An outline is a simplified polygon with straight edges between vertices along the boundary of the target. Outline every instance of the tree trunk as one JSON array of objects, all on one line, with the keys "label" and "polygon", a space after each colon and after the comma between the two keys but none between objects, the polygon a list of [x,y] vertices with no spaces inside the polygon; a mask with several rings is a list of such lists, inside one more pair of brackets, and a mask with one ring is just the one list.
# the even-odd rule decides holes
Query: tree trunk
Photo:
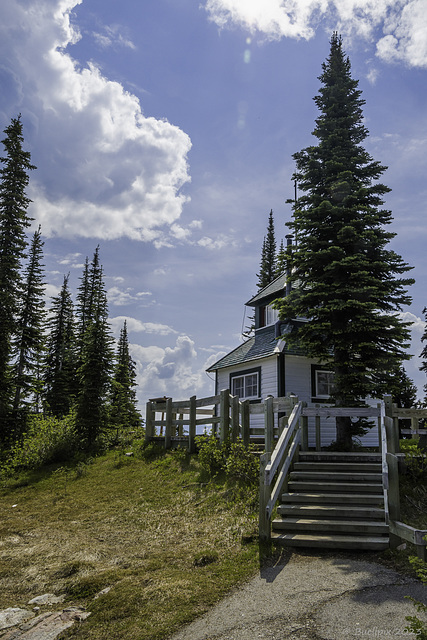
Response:
[{"label": "tree trunk", "polygon": [[338,450],[343,451],[352,451],[351,419],[350,417],[342,416],[336,417],[336,442]]}]

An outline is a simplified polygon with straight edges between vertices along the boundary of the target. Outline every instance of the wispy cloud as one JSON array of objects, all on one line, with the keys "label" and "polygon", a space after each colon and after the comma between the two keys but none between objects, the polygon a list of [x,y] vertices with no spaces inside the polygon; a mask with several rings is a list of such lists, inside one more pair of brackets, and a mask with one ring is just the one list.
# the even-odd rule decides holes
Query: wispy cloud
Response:
[{"label": "wispy cloud", "polygon": [[112,286],[107,291],[107,298],[109,303],[115,306],[122,306],[136,302],[148,299],[152,296],[152,293],[143,291],[141,292],[135,292],[133,288],[120,289],[118,286]]},{"label": "wispy cloud", "polygon": [[128,333],[137,332],[142,332],[150,334],[155,334],[165,336],[179,333],[171,327],[165,324],[150,322],[143,322],[135,318],[127,316],[117,316],[110,319],[110,323],[116,335],[118,335],[125,321],[127,324]]},{"label": "wispy cloud", "polygon": [[100,47],[105,48],[110,48],[125,47],[136,51],[136,47],[129,37],[125,29],[120,25],[115,24],[115,25],[104,26],[103,32],[93,32],[93,36]]}]

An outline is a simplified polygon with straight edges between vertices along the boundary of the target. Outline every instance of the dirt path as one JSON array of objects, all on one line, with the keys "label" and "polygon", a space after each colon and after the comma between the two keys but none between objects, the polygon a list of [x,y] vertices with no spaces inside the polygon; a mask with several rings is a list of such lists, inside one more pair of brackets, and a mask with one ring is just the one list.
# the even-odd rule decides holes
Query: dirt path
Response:
[{"label": "dirt path", "polygon": [[[416,614],[414,605],[404,597],[409,595],[427,604],[427,587],[417,581],[397,573],[381,565],[355,557],[308,556],[294,554],[288,562],[261,570],[259,575],[218,604],[208,613],[172,636],[171,640],[327,640],[352,640],[358,638],[388,638],[409,640],[414,635],[403,632],[407,622],[404,616]],[[417,614],[421,618],[427,620],[425,614]]]}]

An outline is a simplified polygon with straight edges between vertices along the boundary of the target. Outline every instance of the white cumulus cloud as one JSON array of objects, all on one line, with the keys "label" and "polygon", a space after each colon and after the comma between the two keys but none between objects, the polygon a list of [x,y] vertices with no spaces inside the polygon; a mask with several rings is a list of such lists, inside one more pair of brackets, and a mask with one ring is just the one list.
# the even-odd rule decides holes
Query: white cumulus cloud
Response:
[{"label": "white cumulus cloud", "polygon": [[311,39],[319,26],[329,30],[336,29],[348,35],[356,35],[377,42],[377,55],[387,62],[402,61],[412,66],[427,67],[427,14],[425,0],[342,0],[263,0],[206,0],[205,7],[210,19],[221,27],[235,25],[246,29],[251,32],[258,32],[270,39],[278,39],[285,37]]},{"label": "white cumulus cloud", "polygon": [[166,395],[178,399],[188,398],[202,388],[206,381],[205,369],[200,369],[197,363],[197,354],[193,340],[187,336],[179,336],[174,346],[163,348],[156,346],[145,347],[140,345],[131,343],[130,348],[131,354],[137,365],[138,394],[141,403],[146,402],[148,398]]},{"label": "white cumulus cloud", "polygon": [[108,80],[93,62],[81,67],[72,57],[73,45],[81,36],[71,20],[71,11],[84,0],[9,0],[0,4],[0,80],[3,86],[0,101],[0,117],[6,127],[11,116],[21,112],[24,125],[24,136],[30,130],[33,149],[32,159],[39,168],[32,175],[29,194],[33,201],[31,212],[47,236],[116,238],[124,236],[136,239],[155,240],[165,225],[170,226],[178,220],[187,198],[179,190],[189,180],[187,156],[192,144],[187,134],[169,122],[144,115],[137,97],[125,91],[121,84]]}]

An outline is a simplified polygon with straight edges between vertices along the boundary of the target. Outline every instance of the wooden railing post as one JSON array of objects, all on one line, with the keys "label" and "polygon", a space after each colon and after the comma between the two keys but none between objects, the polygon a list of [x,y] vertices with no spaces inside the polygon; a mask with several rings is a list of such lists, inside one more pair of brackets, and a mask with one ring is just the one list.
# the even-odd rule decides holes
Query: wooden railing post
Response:
[{"label": "wooden railing post", "polygon": [[308,451],[308,417],[303,415],[301,418],[301,450],[304,451]]},{"label": "wooden railing post", "polygon": [[220,442],[222,443],[228,440],[230,435],[229,433],[230,415],[229,417],[230,405],[230,398],[229,389],[220,391]]},{"label": "wooden railing post", "polygon": [[274,397],[270,396],[265,399],[264,404],[265,431],[265,452],[271,453],[273,446],[274,420],[274,415],[273,398]]},{"label": "wooden railing post", "polygon": [[172,413],[172,398],[166,398],[166,413],[165,436],[165,449],[171,448],[172,426],[172,422],[173,418]]},{"label": "wooden railing post", "polygon": [[196,396],[192,396],[190,399],[189,416],[189,436],[188,449],[189,453],[194,453],[195,449],[196,425],[196,417],[197,413],[196,404]]},{"label": "wooden railing post", "polygon": [[231,436],[232,442],[236,442],[238,440],[239,436],[239,400],[238,396],[231,396]]},{"label": "wooden railing post", "polygon": [[245,447],[249,447],[250,439],[250,417],[249,404],[249,400],[245,400],[240,403],[241,413],[241,417],[242,435],[243,443]]},{"label": "wooden railing post", "polygon": [[259,513],[259,536],[261,541],[270,541],[271,535],[270,519],[267,511],[267,507],[270,496],[270,486],[265,484],[265,470],[270,458],[270,453],[265,453],[260,456],[260,468]]},{"label": "wooden railing post", "polygon": [[[388,501],[389,517],[390,521],[395,522],[400,521],[400,497],[399,486],[398,463],[397,457],[393,453],[387,452],[388,476],[389,485],[388,490]],[[390,547],[395,548],[400,545],[401,541],[400,537],[391,533],[390,534]]]},{"label": "wooden railing post", "polygon": [[145,438],[145,442],[148,443],[154,436],[153,413],[152,402],[148,401],[146,404],[146,415]]},{"label": "wooden railing post", "polygon": [[[321,420],[320,416],[315,416],[315,441],[316,451],[321,451]],[[314,407],[319,408],[318,404]]]}]

